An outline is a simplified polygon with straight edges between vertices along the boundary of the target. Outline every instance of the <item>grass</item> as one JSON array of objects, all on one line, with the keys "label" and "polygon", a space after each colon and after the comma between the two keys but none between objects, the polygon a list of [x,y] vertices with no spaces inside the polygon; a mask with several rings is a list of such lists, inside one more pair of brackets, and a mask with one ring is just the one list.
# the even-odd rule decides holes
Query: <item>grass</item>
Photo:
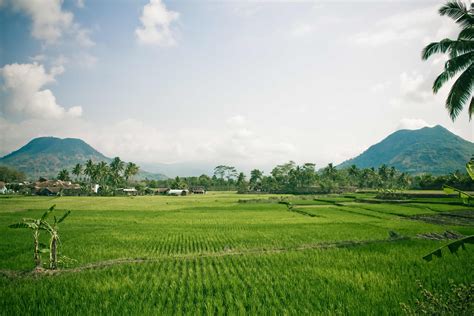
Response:
[{"label": "grass", "polygon": [[[469,283],[474,281],[472,270],[473,249],[427,263],[420,259],[424,254],[444,243],[416,238],[417,234],[453,230],[466,234],[474,234],[474,226],[440,225],[414,220],[409,216],[472,209],[461,205],[436,204],[431,197],[430,203],[416,203],[421,197],[403,204],[373,204],[356,202],[353,198],[338,196],[287,197],[295,207],[315,217],[288,211],[286,205],[274,203],[281,196],[261,195],[242,195],[212,192],[204,196],[170,197],[160,196],[132,197],[62,197],[58,198],[36,197],[0,197],[0,273],[0,314],[224,314],[400,314],[400,302],[412,304],[418,296],[415,280],[419,280],[428,288],[434,291],[446,288],[449,281]],[[35,276],[20,273],[32,268],[31,237],[28,231],[8,229],[7,225],[26,217],[39,216],[51,204],[56,204],[59,213],[68,208],[73,212],[60,227],[63,254],[78,260],[60,274],[47,276]],[[395,231],[408,239],[389,240],[389,231]],[[86,265],[116,259],[106,266],[90,268]]]}]

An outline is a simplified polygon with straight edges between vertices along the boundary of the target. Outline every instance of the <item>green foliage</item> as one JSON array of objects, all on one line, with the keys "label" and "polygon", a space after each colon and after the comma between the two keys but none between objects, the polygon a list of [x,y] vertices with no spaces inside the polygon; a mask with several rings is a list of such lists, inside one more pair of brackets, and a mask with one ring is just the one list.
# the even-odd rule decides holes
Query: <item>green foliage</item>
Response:
[{"label": "green foliage", "polygon": [[459,74],[459,76],[451,88],[446,101],[446,108],[450,116],[453,121],[457,118],[465,106],[470,102],[468,110],[470,120],[474,111],[472,92],[474,81],[474,13],[474,4],[471,4],[469,10],[463,2],[459,1],[449,1],[439,9],[439,13],[443,16],[445,15],[453,19],[461,28],[460,34],[456,40],[446,39],[427,45],[422,52],[422,59],[425,60],[437,53],[448,53],[450,58],[445,64],[445,69],[436,79],[433,85],[433,92],[437,93],[442,86],[449,80]]},{"label": "green foliage", "polygon": [[69,171],[66,169],[62,169],[58,174],[57,179],[60,180],[65,181],[69,181],[70,179]]},{"label": "green foliage", "polygon": [[46,220],[49,215],[54,211],[55,205],[53,205],[49,210],[49,211],[44,214],[42,218],[42,225],[43,229],[50,233],[50,238],[49,248],[50,260],[50,269],[57,269],[58,265],[58,256],[60,252],[59,250],[60,244],[60,238],[58,230],[58,224],[62,222],[67,217],[68,217],[71,211],[67,211],[60,217],[53,216],[54,220],[52,223],[48,223]]},{"label": "green foliage", "polygon": [[0,181],[8,183],[11,182],[21,182],[25,180],[26,178],[24,173],[13,168],[5,166],[0,166]]},{"label": "green foliage", "polygon": [[[56,269],[58,263],[59,243],[58,224],[62,222],[71,212],[67,211],[60,217],[58,218],[54,215],[54,222],[51,224],[46,221],[49,216],[54,210],[56,205],[52,205],[39,219],[31,219],[25,218],[19,223],[9,225],[8,228],[27,228],[33,230],[34,244],[34,257],[36,268],[41,268],[41,258],[40,253],[50,253],[50,269]],[[49,232],[51,236],[49,247],[41,243],[39,239],[41,230]]]},{"label": "green foliage", "polygon": [[444,185],[443,187],[443,191],[447,194],[458,194],[459,198],[463,201],[464,204],[470,204],[472,200],[473,202],[474,200],[474,196],[468,193],[453,187],[448,185]]},{"label": "green foliage", "polygon": [[[431,261],[433,256],[441,257],[443,248],[448,248],[451,253],[456,253],[459,248],[465,249],[465,244],[474,244],[474,235],[472,235],[452,242],[433,251],[423,257],[427,261]],[[470,204],[474,197],[468,193],[447,185],[446,184],[443,188],[446,193],[450,194],[454,193],[458,193],[460,197],[464,204]],[[466,165],[466,169],[470,177],[474,182],[474,177],[472,172],[474,164],[474,158],[473,156]]]}]

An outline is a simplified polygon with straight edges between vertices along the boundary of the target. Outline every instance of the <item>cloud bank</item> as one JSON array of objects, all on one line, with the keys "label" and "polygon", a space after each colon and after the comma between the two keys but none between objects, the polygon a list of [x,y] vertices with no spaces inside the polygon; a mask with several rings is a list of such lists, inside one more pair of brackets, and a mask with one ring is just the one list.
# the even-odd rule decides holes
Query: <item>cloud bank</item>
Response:
[{"label": "cloud bank", "polygon": [[78,106],[74,106],[68,109],[58,104],[54,95],[51,90],[42,88],[46,85],[55,82],[55,77],[64,72],[64,67],[60,65],[52,67],[48,73],[42,65],[35,62],[30,64],[10,64],[0,68],[0,75],[4,83],[2,87],[6,102],[0,108],[5,116],[21,119],[30,118],[47,118],[60,119],[67,116],[72,117],[79,117],[82,113],[82,108]]}]

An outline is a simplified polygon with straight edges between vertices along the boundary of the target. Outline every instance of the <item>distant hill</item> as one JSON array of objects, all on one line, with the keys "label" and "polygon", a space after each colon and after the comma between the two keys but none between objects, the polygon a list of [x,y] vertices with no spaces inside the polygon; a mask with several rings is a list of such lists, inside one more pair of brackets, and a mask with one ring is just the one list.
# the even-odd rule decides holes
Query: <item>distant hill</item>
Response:
[{"label": "distant hill", "polygon": [[[70,170],[78,163],[84,164],[87,160],[91,159],[95,162],[104,161],[109,162],[112,160],[96,150],[81,139],[69,138],[62,139],[54,137],[40,137],[32,140],[27,144],[19,149],[1,158],[0,159],[0,165],[10,166],[26,174],[28,178],[35,179],[42,177],[51,178],[56,177],[59,171],[64,168]],[[150,173],[142,170],[135,178],[140,179],[146,178],[159,180],[166,178],[166,175]]]},{"label": "distant hill", "polygon": [[414,174],[426,173],[437,174],[447,174],[459,170],[464,171],[466,163],[474,153],[474,144],[452,133],[440,125],[433,127],[426,127],[416,130],[400,130],[393,133],[380,142],[372,146],[357,157],[346,161],[339,165],[338,168],[345,168],[354,164],[360,168],[378,167],[383,164],[396,167],[399,170]]}]

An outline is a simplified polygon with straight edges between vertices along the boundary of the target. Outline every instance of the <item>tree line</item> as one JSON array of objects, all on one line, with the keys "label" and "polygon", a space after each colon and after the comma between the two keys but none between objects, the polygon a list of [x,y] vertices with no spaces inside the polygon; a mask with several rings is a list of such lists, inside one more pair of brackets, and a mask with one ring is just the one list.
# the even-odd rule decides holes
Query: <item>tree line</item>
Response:
[{"label": "tree line", "polygon": [[[65,169],[61,170],[56,178],[60,180],[77,182],[83,185],[86,191],[90,191],[90,186],[97,183],[100,187],[102,195],[111,193],[117,188],[131,186],[135,187],[140,193],[150,193],[154,191],[145,189],[163,187],[175,189],[185,189],[202,187],[207,190],[220,191],[234,190],[243,193],[249,192],[284,193],[326,193],[351,191],[359,189],[375,189],[399,190],[406,189],[435,190],[442,189],[443,185],[448,185],[456,187],[462,190],[474,191],[474,184],[467,174],[459,171],[446,175],[433,175],[429,174],[413,175],[400,171],[393,167],[383,165],[377,168],[359,168],[354,165],[344,169],[337,168],[331,163],[325,167],[318,170],[315,164],[309,163],[298,165],[292,161],[276,166],[267,175],[263,170],[253,169],[248,175],[238,171],[234,166],[220,165],[214,168],[213,176],[203,175],[196,177],[178,177],[162,180],[152,180],[134,181],[133,177],[140,171],[139,166],[131,162],[126,163],[117,156],[109,163],[103,161],[99,162],[88,161],[84,164],[76,164],[71,170]],[[24,174],[7,167],[0,167],[0,181],[9,182],[21,181],[25,179]]]},{"label": "tree line", "polygon": [[216,167],[212,176],[202,175],[198,177],[177,177],[173,179],[146,181],[146,185],[151,188],[166,187],[177,189],[181,189],[197,187],[203,187],[209,190],[236,190],[242,193],[253,192],[280,193],[294,193],[298,194],[311,193],[324,193],[353,191],[357,189],[382,189],[391,190],[414,189],[441,189],[446,184],[456,186],[465,190],[474,190],[474,185],[467,174],[457,171],[453,174],[436,176],[431,174],[413,175],[399,171],[394,167],[383,165],[377,168],[359,168],[354,165],[344,169],[337,168],[331,163],[319,170],[314,163],[306,163],[299,165],[292,161],[275,166],[268,175],[261,170],[255,169],[251,171],[249,177],[242,172],[238,172],[235,167],[222,165]]}]

